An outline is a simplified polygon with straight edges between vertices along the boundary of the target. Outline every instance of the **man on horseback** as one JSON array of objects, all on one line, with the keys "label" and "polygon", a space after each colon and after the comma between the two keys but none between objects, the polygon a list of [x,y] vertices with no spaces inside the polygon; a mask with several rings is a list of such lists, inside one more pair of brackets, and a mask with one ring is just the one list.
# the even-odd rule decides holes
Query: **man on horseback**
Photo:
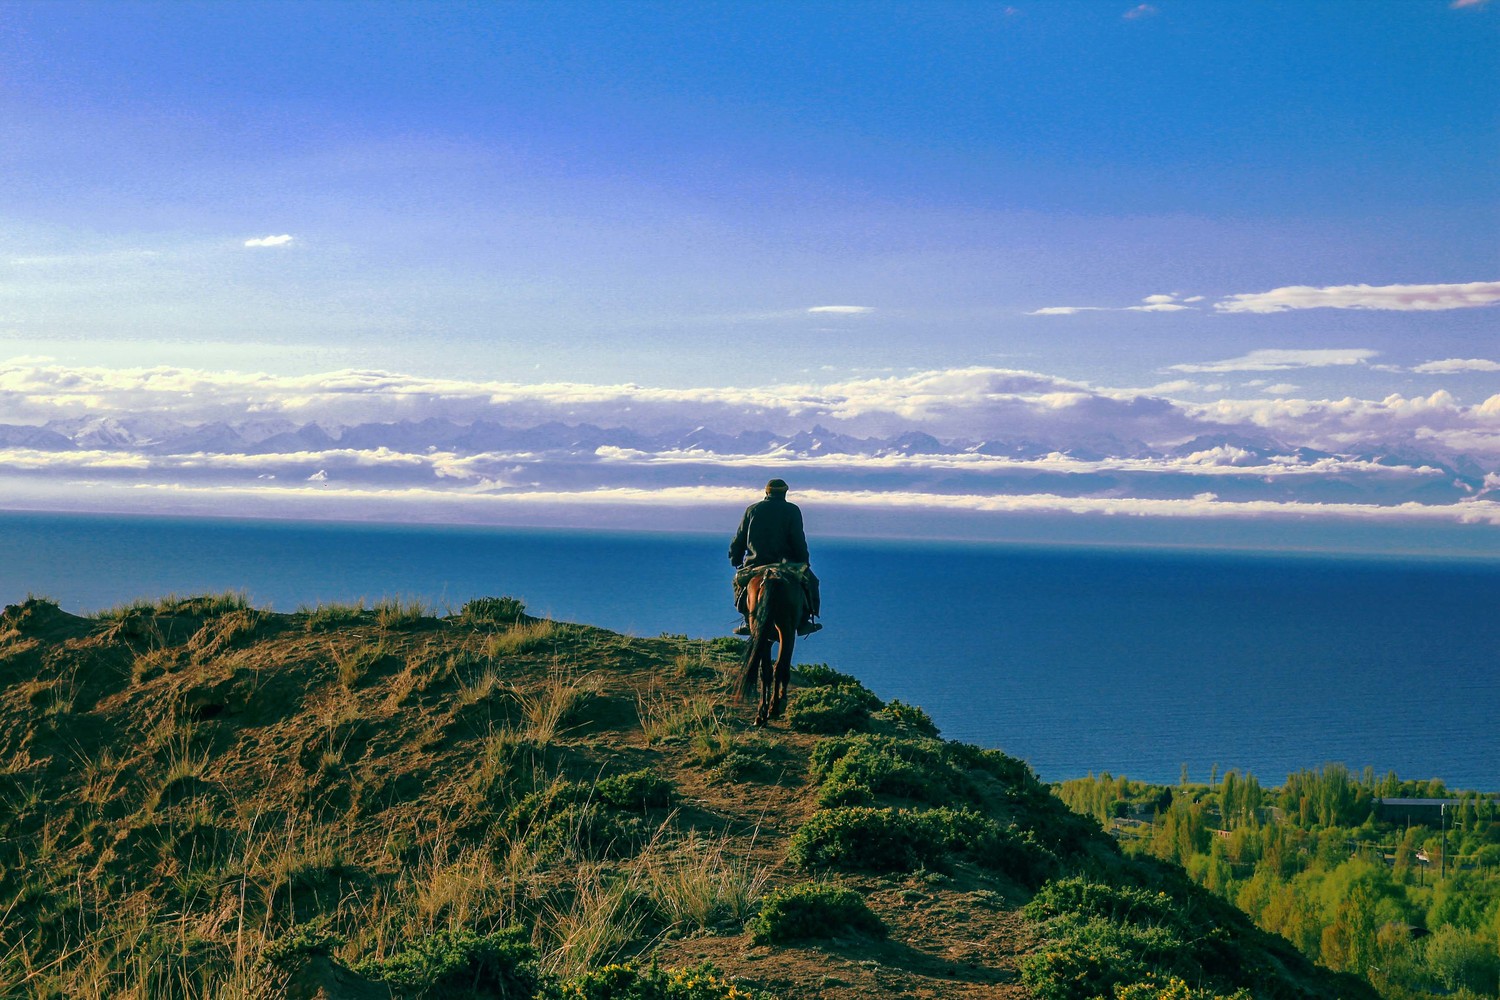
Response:
[{"label": "man on horseback", "polygon": [[[745,587],[753,570],[780,563],[798,564],[807,600],[805,614],[797,629],[798,636],[809,635],[821,629],[822,625],[811,620],[819,614],[819,582],[808,565],[809,555],[800,508],[786,500],[788,485],[779,478],[767,482],[765,498],[747,508],[729,550],[729,559],[738,570],[735,579],[736,608],[746,615]],[[735,629],[735,634],[750,635],[748,616],[746,623]]]}]

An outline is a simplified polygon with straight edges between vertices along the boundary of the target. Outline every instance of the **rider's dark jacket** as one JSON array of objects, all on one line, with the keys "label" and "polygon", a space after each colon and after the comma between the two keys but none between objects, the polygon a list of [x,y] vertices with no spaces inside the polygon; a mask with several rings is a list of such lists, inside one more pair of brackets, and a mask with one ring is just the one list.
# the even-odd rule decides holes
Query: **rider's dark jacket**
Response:
[{"label": "rider's dark jacket", "polygon": [[773,494],[747,508],[728,553],[731,563],[737,567],[761,566],[786,561],[805,563],[810,561],[801,510],[783,497]]}]

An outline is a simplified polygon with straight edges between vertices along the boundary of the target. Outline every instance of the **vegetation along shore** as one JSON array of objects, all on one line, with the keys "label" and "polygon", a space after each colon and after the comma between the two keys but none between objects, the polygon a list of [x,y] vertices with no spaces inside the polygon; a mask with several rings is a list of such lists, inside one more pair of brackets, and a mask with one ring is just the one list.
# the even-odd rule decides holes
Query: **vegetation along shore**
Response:
[{"label": "vegetation along shore", "polygon": [[1481,994],[1494,989],[1496,921],[1494,800],[1455,797],[1441,873],[1432,867],[1434,833],[1424,823],[1381,820],[1371,803],[1391,786],[1324,767],[1270,791],[1238,773],[1165,789],[1100,775],[1050,788],[1007,754],[941,739],[927,715],[822,664],[798,667],[786,716],[760,731],[737,698],[742,642],[636,637],[528,616],[518,600],[487,597],[441,617],[415,602],[320,606],[280,615],[226,594],[139,603],[80,618],[39,597],[6,608],[0,620],[0,996],[77,998],[456,997],[702,1000],[793,997],[1066,998],[1362,998]]}]

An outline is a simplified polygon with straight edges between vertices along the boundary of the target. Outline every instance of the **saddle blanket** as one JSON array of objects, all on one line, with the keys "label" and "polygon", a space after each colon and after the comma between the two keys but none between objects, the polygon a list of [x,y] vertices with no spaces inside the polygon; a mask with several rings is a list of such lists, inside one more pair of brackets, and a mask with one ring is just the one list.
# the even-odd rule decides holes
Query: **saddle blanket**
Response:
[{"label": "saddle blanket", "polygon": [[735,606],[742,614],[746,612],[745,594],[749,581],[757,575],[773,569],[777,571],[782,577],[796,581],[802,587],[804,594],[808,594],[810,569],[808,563],[782,562],[780,563],[740,568],[736,573],[734,579]]}]

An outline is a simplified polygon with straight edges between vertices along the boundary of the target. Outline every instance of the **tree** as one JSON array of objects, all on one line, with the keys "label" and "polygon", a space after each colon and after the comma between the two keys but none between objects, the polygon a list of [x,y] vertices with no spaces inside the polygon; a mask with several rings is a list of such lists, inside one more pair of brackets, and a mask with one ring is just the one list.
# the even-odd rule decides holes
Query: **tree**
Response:
[{"label": "tree", "polygon": [[1443,986],[1451,990],[1466,989],[1485,995],[1494,995],[1500,987],[1500,960],[1493,942],[1477,933],[1448,926],[1440,928],[1428,938],[1425,950],[1427,967]]}]

